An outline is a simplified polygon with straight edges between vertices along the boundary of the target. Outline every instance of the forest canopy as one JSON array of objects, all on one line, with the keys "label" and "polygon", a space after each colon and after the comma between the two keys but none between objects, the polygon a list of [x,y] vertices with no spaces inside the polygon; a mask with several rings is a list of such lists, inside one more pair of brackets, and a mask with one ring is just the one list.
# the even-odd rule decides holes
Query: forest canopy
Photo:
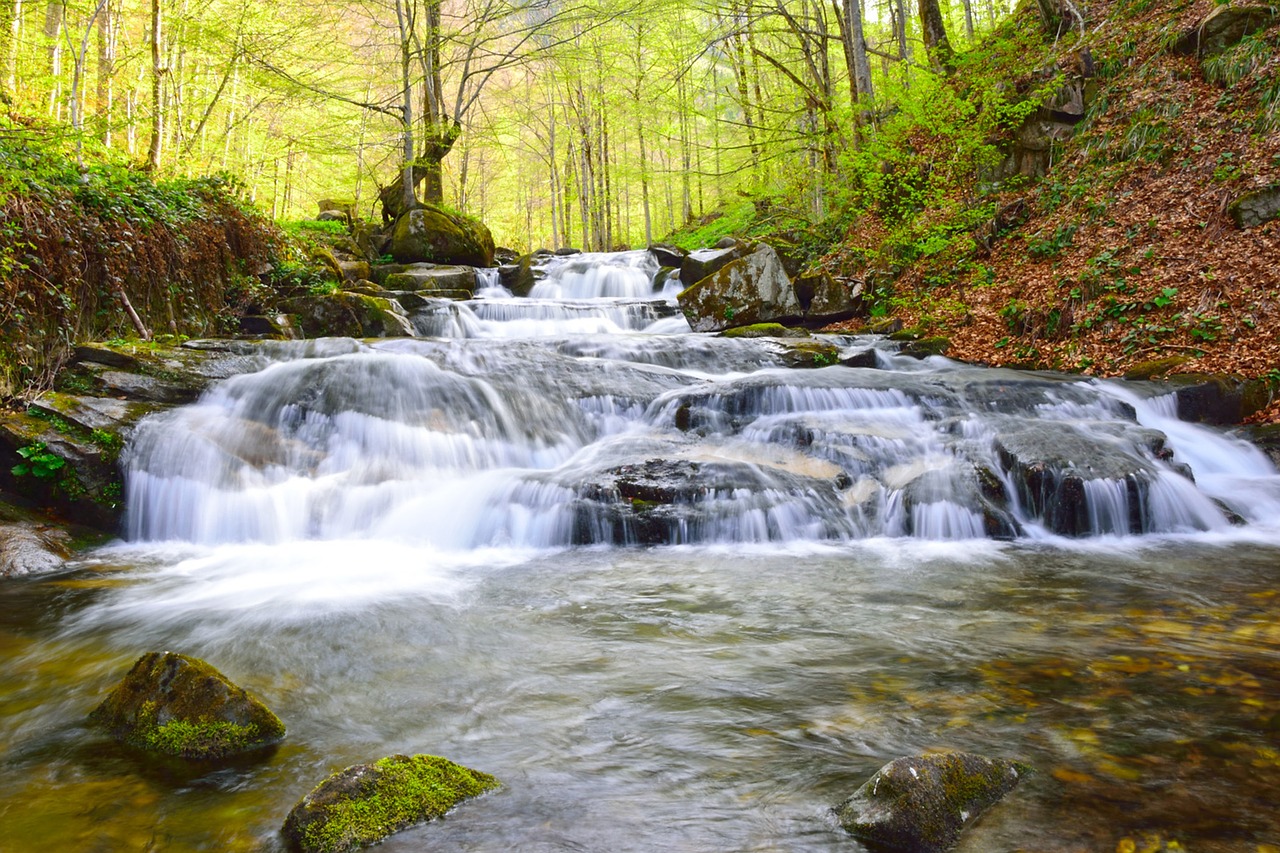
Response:
[{"label": "forest canopy", "polygon": [[[315,215],[320,198],[350,200],[362,215],[373,215],[380,189],[395,185],[410,151],[416,193],[487,221],[501,242],[517,248],[569,244],[601,249],[653,240],[714,210],[741,210],[753,199],[783,199],[797,217],[820,221],[850,190],[839,178],[854,157],[867,156],[866,128],[902,108],[904,91],[928,92],[981,37],[1009,15],[1004,0],[951,2],[756,0],[374,0],[358,3],[293,0],[266,4],[235,0],[79,0],[72,2],[4,1],[0,8],[0,87],[10,107],[64,133],[81,158],[108,153],[168,177],[230,172],[243,181],[250,199],[277,219]],[[927,97],[911,101],[930,110],[940,105]]]}]

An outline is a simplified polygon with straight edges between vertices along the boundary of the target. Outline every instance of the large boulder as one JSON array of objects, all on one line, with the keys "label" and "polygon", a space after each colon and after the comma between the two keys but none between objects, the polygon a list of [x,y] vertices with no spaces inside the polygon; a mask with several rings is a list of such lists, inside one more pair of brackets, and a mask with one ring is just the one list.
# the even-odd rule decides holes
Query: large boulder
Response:
[{"label": "large boulder", "polygon": [[1029,768],[1019,763],[959,752],[951,752],[900,758],[887,764],[835,810],[843,829],[875,848],[904,853],[943,853],[955,844],[963,830],[1016,786]]},{"label": "large boulder", "polygon": [[120,684],[90,714],[90,720],[106,728],[117,740],[149,752],[191,760],[213,760],[260,749],[278,742],[285,734],[284,724],[265,705],[202,660],[170,652],[151,652],[140,657]]},{"label": "large boulder", "polygon": [[431,262],[441,264],[459,264],[480,267],[492,266],[495,246],[490,230],[480,221],[461,216],[432,205],[424,205],[399,216],[392,232],[390,252],[399,263]]},{"label": "large boulder", "polygon": [[290,848],[307,853],[335,853],[354,850],[375,844],[396,831],[441,817],[462,801],[500,787],[499,781],[491,775],[467,768],[443,758],[427,755],[393,755],[369,764],[354,765],[332,775],[300,800],[289,813],[283,827],[283,833]]},{"label": "large boulder", "polygon": [[737,241],[731,241],[726,245],[715,248],[698,250],[689,253],[679,260],[680,278],[685,287],[693,285],[730,263],[746,256],[750,252],[747,244]]},{"label": "large boulder", "polygon": [[794,288],[804,310],[805,319],[813,323],[828,323],[852,317],[863,308],[862,292],[863,288],[861,281],[844,281],[836,279],[826,272],[803,273],[794,279]]},{"label": "large boulder", "polygon": [[678,299],[681,308],[694,331],[720,331],[734,326],[749,325],[799,317],[803,314],[803,308],[776,252],[768,245],[762,244],[751,254],[728,263],[715,272],[680,293]]},{"label": "large boulder", "polygon": [[1218,6],[1197,24],[1183,34],[1174,46],[1177,52],[1188,55],[1213,56],[1236,44],[1249,35],[1267,27],[1276,21],[1277,11],[1269,5],[1243,3]]}]

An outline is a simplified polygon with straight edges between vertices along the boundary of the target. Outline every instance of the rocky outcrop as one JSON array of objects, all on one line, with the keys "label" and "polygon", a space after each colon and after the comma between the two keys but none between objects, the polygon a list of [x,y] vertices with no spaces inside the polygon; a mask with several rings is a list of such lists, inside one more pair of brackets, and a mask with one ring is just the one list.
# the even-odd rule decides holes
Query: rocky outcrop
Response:
[{"label": "rocky outcrop", "polygon": [[863,282],[854,280],[837,280],[826,272],[802,273],[794,278],[794,289],[803,309],[805,321],[817,324],[831,323],[855,316],[862,308]]},{"label": "rocky outcrop", "polygon": [[490,230],[482,222],[461,216],[431,205],[424,205],[399,216],[393,228],[389,252],[399,263],[415,263],[424,262],[482,267],[492,266],[495,246]]},{"label": "rocky outcrop", "polygon": [[256,750],[277,743],[286,734],[284,724],[268,708],[204,661],[171,652],[152,652],[141,656],[118,686],[90,714],[91,721],[106,728],[119,741],[149,752],[191,760],[214,760]]},{"label": "rocky outcrop", "polygon": [[1259,226],[1280,216],[1280,187],[1272,186],[1246,193],[1234,200],[1228,207],[1228,214],[1239,228],[1250,228]]},{"label": "rocky outcrop", "polygon": [[1277,11],[1269,5],[1244,3],[1218,6],[1203,19],[1181,36],[1173,48],[1178,52],[1187,55],[1213,56],[1236,44],[1249,35],[1273,24],[1277,18]]},{"label": "rocky outcrop", "polygon": [[951,752],[900,758],[887,764],[835,810],[842,827],[850,834],[876,848],[899,853],[943,853],[957,842],[961,833],[1016,786],[1030,769],[1024,764],[960,752]]},{"label": "rocky outcrop", "polygon": [[282,830],[290,849],[307,853],[339,853],[373,845],[395,832],[413,825],[442,817],[461,802],[500,787],[499,781],[491,775],[470,769],[443,758],[427,755],[393,755],[369,764],[353,765],[331,776],[302,798],[289,813]]},{"label": "rocky outcrop", "polygon": [[[787,318],[798,318],[803,312],[803,308],[777,254],[770,246],[762,244],[751,254],[731,261],[679,294],[679,304],[694,331],[719,331],[736,326],[778,321]],[[723,250],[731,253],[737,249]]]},{"label": "rocky outcrop", "polygon": [[684,250],[672,245],[657,243],[648,246],[648,251],[655,259],[660,267],[679,268],[687,254]]}]

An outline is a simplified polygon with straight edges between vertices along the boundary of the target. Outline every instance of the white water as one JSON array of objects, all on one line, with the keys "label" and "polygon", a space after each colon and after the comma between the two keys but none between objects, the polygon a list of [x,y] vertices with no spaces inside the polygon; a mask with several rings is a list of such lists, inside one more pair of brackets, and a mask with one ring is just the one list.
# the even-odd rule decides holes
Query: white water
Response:
[{"label": "white water", "polygon": [[[979,369],[879,352],[879,369],[785,369],[785,343],[695,336],[660,292],[523,301],[491,286],[469,303],[431,303],[414,320],[432,336],[371,342],[334,340],[264,346],[260,371],[222,381],[198,402],[146,421],[128,450],[128,540],[97,551],[67,574],[0,587],[1,850],[283,850],[276,830],[294,802],[334,769],[396,752],[441,754],[499,776],[506,787],[437,822],[389,838],[385,850],[842,851],[858,847],[833,824],[829,810],[890,758],[944,746],[1025,759],[1040,771],[968,835],[961,850],[1110,850],[1150,829],[1193,849],[1252,851],[1275,839],[1280,823],[1260,792],[1279,785],[1265,699],[1276,680],[1273,575],[1280,558],[1277,472],[1254,447],[1174,418],[1167,401],[1129,386]],[[265,699],[290,731],[279,751],[238,766],[171,776],[112,744],[83,717],[142,652],[166,648],[203,657]],[[845,354],[884,342],[832,338]]]}]

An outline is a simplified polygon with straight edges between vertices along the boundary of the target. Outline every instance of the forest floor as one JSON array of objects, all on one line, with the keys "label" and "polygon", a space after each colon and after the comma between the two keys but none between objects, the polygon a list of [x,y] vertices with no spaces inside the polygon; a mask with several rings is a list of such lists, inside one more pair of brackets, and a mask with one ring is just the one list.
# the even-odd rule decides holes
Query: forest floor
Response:
[{"label": "forest floor", "polygon": [[[1181,55],[1170,49],[1173,35],[1190,30],[1215,7],[1213,0],[1196,0],[1173,13],[1165,6],[1115,0],[1091,5],[1090,50],[1112,72],[1097,89],[1085,117],[1045,176],[1030,186],[1000,190],[994,202],[999,211],[1018,211],[1020,221],[945,277],[929,259],[907,265],[893,282],[892,316],[917,333],[949,338],[948,356],[976,363],[1070,370],[1106,377],[1133,373],[1228,373],[1280,383],[1280,220],[1244,230],[1229,218],[1228,205],[1246,191],[1280,185],[1280,52],[1275,49],[1279,28],[1273,26],[1216,59]],[[846,241],[827,256],[825,265],[838,275],[859,275],[855,259],[873,254],[887,227],[870,214],[851,224]],[[1255,419],[1280,420],[1279,399]],[[828,328],[847,331],[864,323],[851,320]]]}]

